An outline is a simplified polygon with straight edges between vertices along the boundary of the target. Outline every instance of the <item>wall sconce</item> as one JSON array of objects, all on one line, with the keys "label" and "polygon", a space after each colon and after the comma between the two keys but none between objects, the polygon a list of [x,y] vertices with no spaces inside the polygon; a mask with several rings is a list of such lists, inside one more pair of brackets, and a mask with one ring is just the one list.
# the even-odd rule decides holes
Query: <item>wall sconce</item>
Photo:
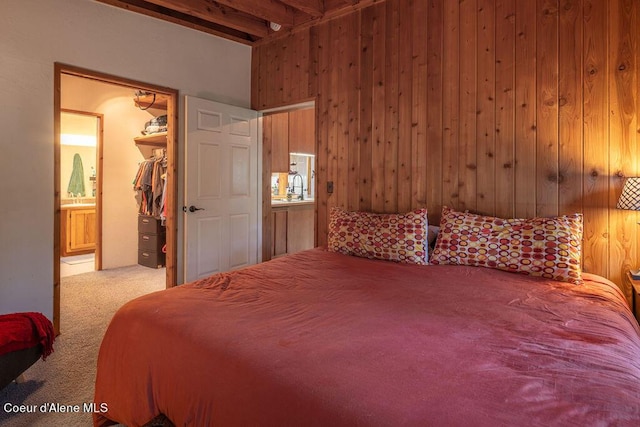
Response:
[{"label": "wall sconce", "polygon": [[[616,207],[618,209],[632,210],[639,211],[640,209],[640,177],[630,177],[626,179],[621,195],[618,200]],[[636,270],[631,270],[630,273],[634,279],[640,279],[640,269]]]}]

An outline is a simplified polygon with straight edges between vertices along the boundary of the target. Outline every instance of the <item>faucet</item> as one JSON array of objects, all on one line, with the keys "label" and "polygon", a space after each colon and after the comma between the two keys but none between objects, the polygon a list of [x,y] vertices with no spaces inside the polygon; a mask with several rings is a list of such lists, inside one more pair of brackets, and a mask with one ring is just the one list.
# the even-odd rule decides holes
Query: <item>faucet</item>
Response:
[{"label": "faucet", "polygon": [[296,178],[300,178],[300,193],[297,198],[302,201],[303,199],[304,201],[304,193],[303,180],[302,176],[298,173],[296,173],[293,178],[292,181],[292,192],[295,193],[296,184]]}]

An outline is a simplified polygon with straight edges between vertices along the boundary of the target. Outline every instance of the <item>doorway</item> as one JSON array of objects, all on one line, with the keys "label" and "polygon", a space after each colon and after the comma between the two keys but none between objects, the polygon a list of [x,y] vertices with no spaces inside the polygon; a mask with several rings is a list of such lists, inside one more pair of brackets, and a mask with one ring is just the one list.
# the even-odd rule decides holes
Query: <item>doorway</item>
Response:
[{"label": "doorway", "polygon": [[62,109],[60,116],[61,127],[60,144],[61,161],[60,166],[61,188],[60,247],[61,256],[60,263],[61,278],[101,269],[101,234],[97,230],[102,230],[101,211],[101,202],[97,196],[101,193],[102,180],[98,178],[102,169],[101,161],[102,157],[103,115],[98,113]]},{"label": "doorway", "polygon": [[263,151],[272,154],[263,158],[262,175],[263,231],[262,260],[267,260],[315,247],[317,239],[316,168],[315,158],[317,151],[316,120],[317,113],[314,100],[300,104],[285,106],[263,111]]},{"label": "doorway", "polygon": [[[163,217],[166,233],[166,244],[164,248],[166,259],[166,287],[174,287],[177,282],[177,234],[176,211],[177,179],[177,102],[178,90],[163,87],[88,70],[65,64],[55,63],[54,68],[54,239],[54,293],[53,321],[56,332],[60,333],[60,299],[61,215],[63,198],[67,197],[65,185],[61,185],[61,115],[63,111],[63,80],[71,77],[94,83],[98,82],[126,90],[128,98],[127,102],[136,103],[136,94],[148,94],[152,96],[148,105],[138,105],[140,110],[156,106],[156,100],[162,99],[165,104],[167,133],[164,137],[163,154],[166,158],[165,216]],[[108,216],[102,215],[105,208],[105,189],[102,184],[110,181],[105,177],[103,164],[105,153],[99,149],[109,142],[105,136],[105,143],[99,147],[96,163],[96,224],[103,223],[96,228],[96,241],[97,259],[96,269],[111,268],[105,251],[109,236],[103,235],[102,230],[110,220]],[[139,129],[126,135],[126,143],[135,148],[134,138],[141,133]],[[98,96],[90,91],[85,91],[87,97]],[[114,174],[113,176],[127,175],[127,172]],[[129,183],[133,177],[125,176]],[[137,239],[137,230],[132,238]],[[103,117],[103,124],[109,118]],[[89,109],[95,112],[99,109]],[[130,263],[135,264],[137,259]]]}]

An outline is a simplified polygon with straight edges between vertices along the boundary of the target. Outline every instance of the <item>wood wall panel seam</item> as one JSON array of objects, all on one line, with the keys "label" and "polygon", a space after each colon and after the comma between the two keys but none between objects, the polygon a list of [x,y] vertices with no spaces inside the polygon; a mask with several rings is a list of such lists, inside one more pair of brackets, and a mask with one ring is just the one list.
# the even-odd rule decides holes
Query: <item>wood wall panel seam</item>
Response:
[{"label": "wood wall panel seam", "polygon": [[536,47],[537,57],[536,66],[538,87],[536,103],[537,113],[537,144],[536,183],[537,187],[536,210],[536,216],[543,216],[558,215],[558,193],[557,189],[558,173],[558,126],[557,119],[558,115],[557,98],[558,78],[557,65],[558,53],[557,49],[558,19],[558,0],[537,0],[536,22],[537,28]]},{"label": "wood wall panel seam", "polygon": [[360,38],[360,66],[359,103],[360,107],[359,116],[359,165],[358,206],[360,210],[368,211],[372,209],[371,197],[372,189],[372,174],[373,164],[372,160],[373,146],[373,118],[372,114],[373,100],[373,8],[367,8],[361,13]]},{"label": "wood wall panel seam", "polygon": [[477,65],[478,56],[477,33],[477,17],[478,11],[477,0],[460,1],[459,20],[460,35],[458,40],[459,52],[459,87],[458,97],[459,136],[458,143],[459,148],[458,169],[458,209],[477,211],[477,168],[478,164],[477,135],[478,70]]},{"label": "wood wall panel seam", "polygon": [[459,115],[460,88],[459,83],[459,48],[459,42],[460,34],[458,30],[460,2],[445,2],[443,17],[443,43],[444,51],[442,56],[443,64],[443,96],[442,101],[443,119],[443,134],[442,138],[443,148],[443,204],[456,209],[460,209],[459,194],[459,167],[458,160],[460,156],[459,145],[459,132],[460,128]]},{"label": "wood wall panel seam", "polygon": [[475,210],[479,212],[492,212],[496,211],[494,196],[498,191],[495,179],[496,174],[495,165],[490,165],[495,158],[496,153],[495,146],[495,137],[497,132],[498,124],[495,119],[496,77],[498,64],[495,55],[498,36],[496,30],[495,17],[496,9],[495,2],[491,0],[478,0],[478,8],[476,29],[477,39],[476,53],[477,57],[477,81],[476,120],[475,137],[477,141],[477,153],[476,168],[478,177],[476,191],[477,197]]},{"label": "wood wall panel seam", "polygon": [[398,174],[398,132],[399,80],[399,67],[398,58],[400,29],[398,24],[399,20],[396,4],[389,1],[386,5],[385,18],[385,55],[384,59],[385,69],[385,97],[386,104],[385,108],[384,147],[384,163],[383,174],[384,178],[383,195],[383,212],[397,212],[398,206],[399,179]]},{"label": "wood wall panel seam", "polygon": [[[492,105],[494,123],[495,131],[487,124],[486,130],[493,136],[488,145],[492,150],[492,156],[487,161],[490,168],[492,164],[495,191],[493,195],[482,195],[487,198],[491,198],[486,205],[488,209],[493,204],[496,215],[504,217],[515,217],[515,113],[516,109],[515,100],[515,33],[516,25],[515,0],[509,0],[491,4],[495,7],[494,20],[495,30],[494,51],[495,70],[493,76],[495,80]],[[488,186],[482,193],[492,193],[492,186]],[[480,171],[486,167],[479,167]]]},{"label": "wood wall panel seam", "polygon": [[[444,66],[443,62],[444,38],[442,29],[444,24],[444,8],[442,2],[437,0],[430,0],[429,8],[425,10],[427,26],[426,31],[427,35],[426,67],[418,67],[426,73],[426,81],[427,93],[424,99],[427,104],[416,110],[420,112],[425,111],[427,124],[425,137],[427,162],[426,181],[426,204],[429,211],[429,220],[435,223],[440,222],[441,208],[445,202],[444,193],[444,136],[443,107]],[[421,128],[420,122],[425,119],[419,115],[413,119],[417,125],[418,135]],[[417,51],[414,56],[419,57]],[[415,23],[417,18],[413,18]]]},{"label": "wood wall panel seam", "polygon": [[[399,0],[399,6],[398,29],[400,34],[399,39],[398,64],[398,123],[398,187],[397,210],[401,212],[406,212],[412,209],[412,199],[414,183],[412,179],[413,173],[412,152],[415,148],[415,141],[413,141],[411,132],[413,96],[412,54],[413,34],[412,16],[410,12],[411,0]],[[416,177],[415,184],[417,185],[423,180],[416,170]]]},{"label": "wood wall panel seam", "polygon": [[537,195],[535,181],[531,178],[536,175],[536,131],[537,127],[536,106],[536,98],[537,84],[535,71],[536,67],[536,3],[531,1],[516,1],[516,37],[515,41],[516,61],[515,65],[516,103],[515,126],[515,177],[514,181],[515,191],[515,217],[526,218],[535,216]]},{"label": "wood wall panel seam", "polygon": [[585,0],[583,14],[585,39],[583,44],[584,68],[584,137],[585,141],[584,160],[585,173],[583,177],[585,190],[583,195],[584,207],[583,267],[587,272],[609,276],[609,241],[608,178],[609,174],[608,105],[609,100],[607,79],[608,75],[608,54],[607,37],[602,36],[608,32],[608,9],[605,2]]},{"label": "wood wall panel seam", "polygon": [[373,41],[372,45],[373,59],[373,77],[371,90],[372,94],[372,129],[371,144],[372,148],[371,189],[371,209],[375,212],[384,212],[384,185],[385,179],[384,175],[385,149],[385,118],[386,114],[385,87],[387,83],[385,78],[386,48],[385,36],[386,24],[385,14],[386,10],[385,5],[382,3],[372,7],[375,13],[373,17]]},{"label": "wood wall panel seam", "polygon": [[[429,160],[427,156],[427,125],[429,118],[426,108],[427,104],[427,45],[428,41],[427,30],[427,2],[412,3],[406,2],[405,10],[401,14],[401,19],[405,21],[400,25],[410,25],[411,31],[410,48],[407,49],[407,55],[410,55],[410,62],[407,66],[407,70],[411,73],[411,93],[405,97],[411,99],[409,116],[399,116],[400,126],[408,132],[406,137],[411,139],[409,174],[408,180],[411,180],[410,209],[427,206],[427,184],[429,180],[427,170]],[[416,8],[413,14],[412,7]]]},{"label": "wood wall panel seam", "polygon": [[[635,131],[637,127],[636,108],[637,95],[633,93],[635,69],[632,34],[633,11],[634,3],[627,0],[617,0],[609,2],[609,22],[610,34],[608,50],[609,66],[609,91],[610,107],[609,138],[610,142],[609,205],[615,204],[622,189],[623,180],[620,175],[631,175],[637,164],[635,157],[637,150]],[[634,222],[636,213],[614,210],[610,212],[609,227],[612,232],[609,241],[609,265],[616,260],[622,259],[621,269],[609,269],[609,276],[616,281],[622,281],[623,271],[628,268],[635,268],[633,259],[637,259],[637,242],[628,237],[637,226]],[[629,300],[631,296],[630,289],[624,289]]]}]

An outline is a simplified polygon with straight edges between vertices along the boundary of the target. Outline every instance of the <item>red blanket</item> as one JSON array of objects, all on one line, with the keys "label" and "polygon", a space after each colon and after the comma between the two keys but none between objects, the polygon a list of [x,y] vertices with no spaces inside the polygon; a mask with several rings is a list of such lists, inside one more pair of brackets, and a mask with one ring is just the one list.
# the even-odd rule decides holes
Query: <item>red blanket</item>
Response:
[{"label": "red blanket", "polygon": [[98,358],[95,403],[108,405],[108,412],[95,414],[95,425],[104,426],[118,422],[132,427],[143,425],[162,412],[178,426],[508,426],[640,426],[640,329],[618,289],[609,281],[587,273],[581,286],[479,267],[405,265],[311,250],[138,298],[122,307],[113,319],[104,338]]},{"label": "red blanket", "polygon": [[31,312],[19,313],[0,315],[0,355],[32,347],[39,344],[42,344],[42,359],[45,360],[47,356],[53,352],[53,344],[55,337],[53,326],[51,322],[41,313]]}]

